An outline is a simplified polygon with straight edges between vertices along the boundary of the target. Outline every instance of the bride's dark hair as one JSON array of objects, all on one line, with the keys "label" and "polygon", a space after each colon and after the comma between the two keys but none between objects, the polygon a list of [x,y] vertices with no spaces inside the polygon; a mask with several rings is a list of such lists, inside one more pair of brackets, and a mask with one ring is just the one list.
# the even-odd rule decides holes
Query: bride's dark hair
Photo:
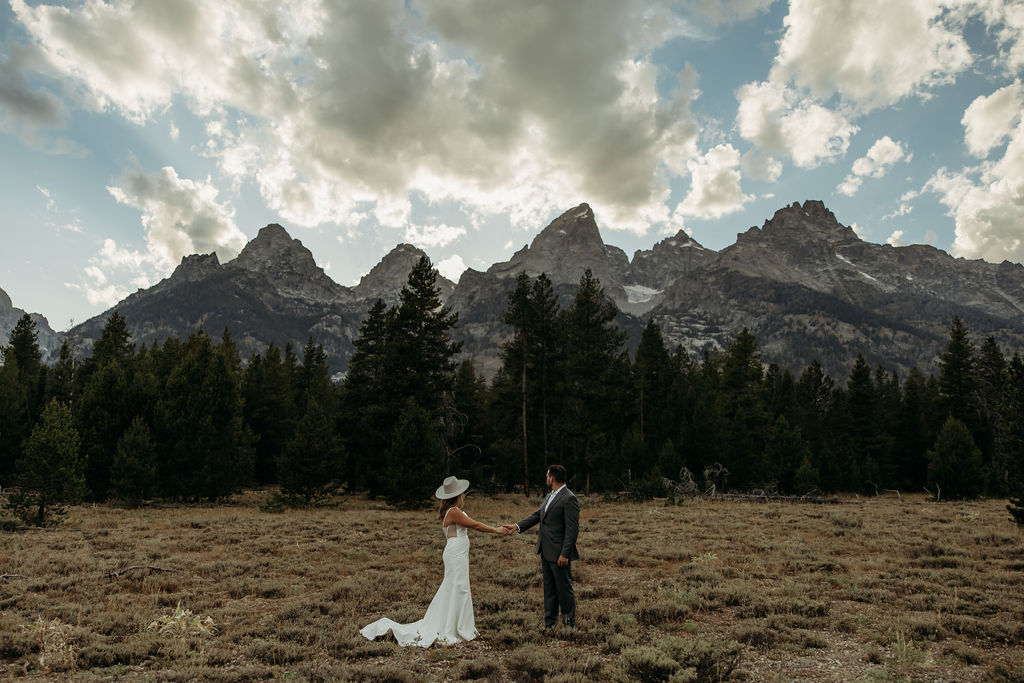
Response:
[{"label": "bride's dark hair", "polygon": [[459,500],[464,497],[464,493],[451,498],[441,500],[438,509],[439,520],[443,521],[449,509],[456,506]]}]

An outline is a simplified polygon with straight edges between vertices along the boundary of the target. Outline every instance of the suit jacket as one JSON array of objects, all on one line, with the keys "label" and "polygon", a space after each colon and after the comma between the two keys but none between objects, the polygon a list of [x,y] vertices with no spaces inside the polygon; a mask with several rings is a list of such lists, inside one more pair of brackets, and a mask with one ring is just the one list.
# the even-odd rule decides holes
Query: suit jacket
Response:
[{"label": "suit jacket", "polygon": [[548,510],[544,509],[548,499],[554,493],[548,493],[538,510],[518,523],[520,532],[524,532],[535,525],[539,524],[537,551],[545,561],[556,562],[560,555],[572,560],[578,560],[579,556],[576,546],[579,529],[580,504],[575,495],[564,486],[564,490],[560,490]]}]

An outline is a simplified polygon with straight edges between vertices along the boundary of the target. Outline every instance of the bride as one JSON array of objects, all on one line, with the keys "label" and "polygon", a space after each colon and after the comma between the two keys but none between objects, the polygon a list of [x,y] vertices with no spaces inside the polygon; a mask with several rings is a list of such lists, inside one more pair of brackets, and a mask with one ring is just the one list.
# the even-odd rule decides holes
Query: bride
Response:
[{"label": "bride", "polygon": [[469,487],[469,481],[448,476],[434,494],[440,499],[439,514],[446,541],[443,557],[444,577],[422,620],[407,624],[399,624],[388,618],[382,618],[366,626],[359,632],[370,641],[384,635],[390,630],[400,646],[415,645],[428,648],[436,642],[445,645],[471,640],[478,635],[475,625],[470,585],[468,528],[506,536],[506,531],[473,520],[462,511],[466,491]]}]

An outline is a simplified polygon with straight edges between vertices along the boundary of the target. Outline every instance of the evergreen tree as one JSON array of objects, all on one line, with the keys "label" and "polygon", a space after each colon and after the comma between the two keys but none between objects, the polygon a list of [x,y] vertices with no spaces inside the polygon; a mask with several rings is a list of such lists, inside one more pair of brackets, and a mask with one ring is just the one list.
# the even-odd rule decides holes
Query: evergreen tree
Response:
[{"label": "evergreen tree", "polygon": [[344,470],[344,449],[337,433],[331,412],[329,395],[318,390],[307,397],[304,414],[298,423],[293,436],[278,459],[277,465],[282,491],[286,496],[300,498],[307,505],[325,493],[329,487],[341,477]]},{"label": "evergreen tree", "polygon": [[74,351],[72,343],[66,336],[62,341],[57,362],[53,368],[47,375],[47,385],[46,396],[48,400],[54,399],[74,409],[74,404],[76,397],[76,388],[78,363]]},{"label": "evergreen tree", "polygon": [[976,358],[973,344],[969,341],[967,329],[959,317],[955,317],[951,325],[949,341],[940,361],[939,385],[944,411],[966,425],[973,435],[978,429],[978,413],[976,401],[978,390],[976,371]]},{"label": "evergreen tree", "polygon": [[1024,360],[1019,353],[1015,353],[1008,365],[1006,379],[998,412],[998,427],[995,450],[994,467],[995,481],[997,490],[1014,491],[1024,485]]},{"label": "evergreen tree", "polygon": [[483,406],[483,396],[486,391],[486,385],[476,374],[473,364],[469,359],[464,359],[457,370],[453,394],[453,409],[446,421],[448,434],[447,440],[452,449],[449,455],[449,467],[452,471],[465,472],[482,486],[491,476],[490,469],[482,457],[483,451],[481,447]]},{"label": "evergreen tree", "polygon": [[240,362],[237,351],[227,334],[216,348],[208,335],[200,331],[191,335],[183,347],[177,364],[168,377],[161,397],[156,407],[154,431],[159,445],[160,458],[159,475],[164,494],[173,497],[211,500],[226,497],[252,480],[252,435],[243,423],[240,378]]},{"label": "evergreen tree", "polygon": [[38,419],[42,406],[46,377],[37,340],[36,324],[27,313],[18,320],[9,337],[9,344],[0,350],[3,366],[0,378],[0,431],[0,480],[9,479],[14,471],[14,464],[21,454],[23,442]]},{"label": "evergreen tree", "polygon": [[720,437],[722,441],[722,462],[730,472],[730,480],[740,487],[765,484],[771,477],[765,457],[765,440],[768,427],[768,414],[764,405],[762,385],[762,368],[760,354],[754,335],[744,328],[729,346],[723,357],[721,386],[716,397],[716,407],[725,427]]},{"label": "evergreen tree", "polygon": [[982,452],[984,465],[988,474],[987,488],[993,493],[1004,494],[1009,493],[1003,473],[1004,467],[998,460],[996,452],[996,441],[999,428],[999,411],[1007,375],[1007,361],[993,336],[988,336],[982,346],[978,355],[976,367],[976,379],[977,391],[976,398],[978,427],[975,440]]},{"label": "evergreen tree", "polygon": [[152,495],[157,482],[157,456],[148,425],[141,417],[135,417],[128,428],[117,442],[111,468],[111,495],[131,506],[135,506]]},{"label": "evergreen tree", "polygon": [[793,491],[798,494],[805,495],[818,489],[820,485],[820,476],[818,470],[813,466],[809,457],[805,455],[794,476]]},{"label": "evergreen tree", "polygon": [[53,400],[46,407],[26,442],[23,456],[18,463],[18,481],[22,489],[8,498],[7,507],[26,523],[43,526],[51,522],[53,517],[65,514],[64,504],[79,501],[85,492],[84,468],[85,462],[80,453],[78,434],[69,408]]},{"label": "evergreen tree", "polygon": [[934,443],[938,428],[936,416],[938,396],[934,394],[925,377],[917,368],[912,368],[902,386],[900,405],[897,411],[894,429],[894,485],[897,489],[916,490],[924,486],[927,476],[927,453],[930,447]]},{"label": "evergreen tree", "polygon": [[561,383],[561,373],[564,363],[560,317],[561,310],[551,281],[545,273],[541,273],[534,282],[531,293],[531,309],[533,317],[533,343],[530,355],[534,376],[532,385],[536,393],[534,413],[539,415],[540,459],[541,470],[545,472],[550,463],[549,452],[549,427],[557,417],[557,407],[561,402],[556,389]]},{"label": "evergreen tree", "polygon": [[[672,393],[674,377],[671,358],[664,342],[660,328],[652,317],[643,330],[633,366],[634,384],[636,388],[639,435],[640,439],[650,444],[652,449],[658,449],[663,441],[670,437],[670,430],[673,425],[670,417]],[[646,472],[645,465],[640,468]]]},{"label": "evergreen tree", "polygon": [[113,362],[125,367],[134,359],[134,344],[125,319],[116,310],[111,313],[106,322],[99,338],[93,346],[91,358],[85,365],[95,368],[101,368],[107,364]]},{"label": "evergreen tree", "polygon": [[982,493],[985,481],[980,450],[975,444],[967,427],[955,417],[949,416],[940,430],[933,449],[928,452],[928,485],[936,488],[936,497],[955,498],[975,498]]},{"label": "evergreen tree", "polygon": [[265,484],[277,481],[276,462],[293,436],[296,428],[296,396],[294,370],[287,365],[279,347],[271,342],[263,355],[256,354],[250,358],[243,378],[244,417],[257,439],[254,445],[254,476],[257,482]]},{"label": "evergreen tree", "polygon": [[438,432],[436,421],[410,397],[407,401],[392,433],[389,446],[386,452],[386,478],[383,484],[384,494],[389,503],[401,508],[412,508],[422,506],[432,493],[442,471],[441,462],[445,455],[443,442]]},{"label": "evergreen tree", "polygon": [[76,413],[78,429],[82,439],[83,452],[87,458],[86,483],[92,500],[104,500],[111,494],[111,467],[118,441],[130,426],[136,408],[129,393],[129,384],[125,369],[115,360],[111,360],[92,373],[82,393]]},{"label": "evergreen tree", "polygon": [[584,479],[583,488],[589,492],[594,475],[605,478],[608,484],[614,483],[619,473],[607,459],[610,454],[617,453],[619,441],[631,419],[630,413],[628,356],[624,349],[625,334],[615,323],[617,308],[607,297],[599,281],[588,268],[581,279],[571,306],[563,313],[565,346],[572,351],[566,355],[563,394],[564,408],[561,421],[560,436],[568,470],[582,473]]},{"label": "evergreen tree", "polygon": [[533,315],[531,309],[529,276],[523,270],[517,275],[514,289],[509,290],[507,307],[502,317],[504,323],[511,326],[513,331],[513,338],[502,346],[503,367],[510,376],[517,376],[519,387],[520,408],[519,427],[520,442],[522,450],[522,471],[524,492],[529,495],[528,418],[528,377],[529,354],[531,344]]},{"label": "evergreen tree", "polygon": [[780,415],[768,432],[765,449],[767,463],[781,491],[787,493],[807,493],[809,472],[800,473],[800,468],[805,466],[810,467],[810,449],[800,433],[799,428],[791,426],[785,416]]},{"label": "evergreen tree", "polygon": [[440,291],[436,285],[437,274],[428,257],[422,256],[410,272],[407,285],[399,293],[400,303],[391,321],[386,356],[388,365],[385,380],[386,396],[397,400],[399,407],[410,398],[435,419],[439,421],[445,396],[452,389],[456,364],[454,358],[461,351],[462,343],[453,341],[451,333],[458,320],[458,315],[442,304]]},{"label": "evergreen tree", "polygon": [[387,377],[389,370],[388,349],[395,310],[390,310],[379,298],[370,309],[360,328],[358,337],[353,342],[354,350],[343,385],[342,404],[342,433],[346,435],[346,449],[349,454],[347,479],[352,486],[368,488],[373,495],[379,491],[379,475],[383,467],[381,455],[387,450],[394,423],[394,405],[392,397],[388,396]]}]

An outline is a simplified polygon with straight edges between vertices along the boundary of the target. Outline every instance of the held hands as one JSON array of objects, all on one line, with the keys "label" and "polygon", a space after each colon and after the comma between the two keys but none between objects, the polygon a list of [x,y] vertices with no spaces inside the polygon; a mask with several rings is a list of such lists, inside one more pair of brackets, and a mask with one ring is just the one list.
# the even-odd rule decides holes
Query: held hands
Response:
[{"label": "held hands", "polygon": [[517,529],[516,525],[512,524],[506,524],[499,528],[501,529],[500,533],[504,538],[512,534],[516,533]]}]

